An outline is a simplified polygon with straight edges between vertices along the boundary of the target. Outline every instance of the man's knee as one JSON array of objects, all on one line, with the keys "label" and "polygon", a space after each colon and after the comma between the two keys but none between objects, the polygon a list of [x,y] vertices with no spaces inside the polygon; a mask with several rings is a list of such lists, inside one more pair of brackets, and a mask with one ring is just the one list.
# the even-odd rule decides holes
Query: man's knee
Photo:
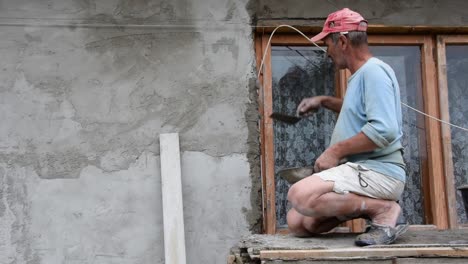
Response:
[{"label": "man's knee", "polygon": [[297,183],[295,184],[294,184],[289,188],[287,196],[288,201],[290,202],[293,207],[299,202],[299,195],[301,187],[297,185],[299,184]]},{"label": "man's knee", "polygon": [[297,212],[294,212],[294,209],[292,209],[288,211],[287,216],[287,221],[288,227],[290,230],[291,231],[296,229],[302,226],[302,222],[301,217],[298,216]]},{"label": "man's knee", "polygon": [[294,206],[301,204],[302,204],[312,196],[314,196],[313,188],[311,188],[304,182],[299,182],[291,186],[288,192],[288,201]]},{"label": "man's knee", "polygon": [[287,217],[287,221],[289,232],[295,236],[302,237],[309,236],[310,234],[304,225],[303,216],[302,216],[292,209],[288,212]]},{"label": "man's knee", "polygon": [[316,202],[319,197],[323,194],[324,189],[321,185],[325,182],[318,178],[314,179],[315,177],[311,175],[310,179],[303,180],[298,182],[291,187],[288,192],[288,200],[294,208],[296,208],[299,212],[303,213],[304,209],[312,209],[316,206]]}]

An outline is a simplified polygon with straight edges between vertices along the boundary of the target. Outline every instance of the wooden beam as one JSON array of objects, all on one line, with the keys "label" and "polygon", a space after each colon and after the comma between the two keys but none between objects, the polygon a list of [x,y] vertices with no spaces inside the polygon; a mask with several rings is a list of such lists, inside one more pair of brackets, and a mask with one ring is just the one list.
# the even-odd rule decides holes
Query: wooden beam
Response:
[{"label": "wooden beam", "polygon": [[267,222],[266,201],[266,187],[265,164],[265,148],[264,144],[265,140],[264,133],[264,118],[263,95],[263,73],[260,67],[263,54],[262,39],[262,35],[257,33],[255,42],[256,52],[256,66],[257,71],[256,73],[260,79],[256,80],[258,97],[258,107],[260,119],[259,121],[260,139],[260,154],[261,172],[262,194],[262,232],[266,233]]},{"label": "wooden beam", "polygon": [[[369,44],[376,45],[389,45],[393,44],[402,45],[410,45],[415,46],[424,44],[424,38],[420,36],[392,35],[369,35],[368,40]],[[305,38],[297,33],[293,34],[278,34],[276,32],[271,41],[272,45],[292,45],[290,46],[299,45],[313,45]],[[319,45],[323,45],[322,40],[316,43]],[[270,37],[269,32],[264,36]],[[310,35],[311,38],[314,35]]]},{"label": "wooden beam", "polygon": [[[439,26],[417,25],[393,25],[369,24],[367,32],[370,34],[413,34],[417,35],[424,34],[464,34],[468,33],[468,26],[460,26],[456,27],[452,26]],[[255,28],[257,32],[271,33],[278,25],[287,24],[293,26],[303,32],[314,35],[321,31],[326,17],[322,19],[298,19],[276,20],[259,20]],[[277,30],[278,33],[290,33],[297,32],[292,29],[284,27]]]},{"label": "wooden beam", "polygon": [[186,264],[185,239],[184,230],[183,211],[181,173],[179,143],[179,137],[177,133],[172,133],[168,134],[160,134],[161,177],[163,210],[164,234],[165,264]]},{"label": "wooden beam", "polygon": [[[456,208],[455,182],[453,168],[451,133],[450,126],[442,125],[441,130],[443,146],[445,180],[446,182],[446,192],[448,208],[448,218],[449,228],[453,229],[458,227],[458,218]],[[441,119],[446,121],[450,121],[449,106],[448,86],[447,79],[446,50],[445,40],[447,39],[442,36],[437,36],[437,49],[438,77],[439,95]]]},{"label": "wooden beam", "polygon": [[410,225],[408,230],[411,231],[421,231],[432,230],[436,230],[437,228],[437,226],[433,225]]},{"label": "wooden beam", "polygon": [[[430,118],[426,118],[428,159],[430,179],[430,190],[432,209],[432,217],[435,225],[440,229],[448,229],[448,219],[445,189],[445,181],[444,172],[442,164],[443,159],[441,137],[441,127],[439,122]],[[433,51],[434,48],[432,38],[428,36],[423,37],[424,43],[422,47],[422,68],[423,94],[425,101],[424,112],[435,117],[440,117],[439,110],[439,98],[437,86],[437,80],[435,62]]]},{"label": "wooden beam", "polygon": [[365,247],[361,248],[350,248],[334,249],[312,250],[272,250],[260,251],[260,260],[319,260],[343,260],[347,259],[351,260],[360,259],[385,259],[401,257],[468,257],[468,247],[427,247],[405,248],[376,248]]},{"label": "wooden beam", "polygon": [[264,132],[264,158],[265,180],[265,201],[264,201],[266,209],[266,221],[265,234],[276,234],[276,196],[275,177],[274,166],[275,162],[274,155],[274,141],[273,120],[269,117],[273,111],[272,79],[271,64],[271,46],[267,46],[268,36],[263,36],[262,41],[262,50],[267,52],[264,63],[263,80],[263,116],[262,116]]}]

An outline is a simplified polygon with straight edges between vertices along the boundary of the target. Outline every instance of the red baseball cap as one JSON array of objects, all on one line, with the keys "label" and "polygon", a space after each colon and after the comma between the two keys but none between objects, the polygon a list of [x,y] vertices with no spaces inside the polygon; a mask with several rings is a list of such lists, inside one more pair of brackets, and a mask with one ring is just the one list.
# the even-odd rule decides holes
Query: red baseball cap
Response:
[{"label": "red baseball cap", "polygon": [[315,36],[310,39],[314,42],[321,40],[331,33],[339,32],[358,31],[367,31],[367,27],[368,23],[360,14],[351,10],[347,8],[343,9],[335,12],[328,15],[323,28],[321,32]]}]

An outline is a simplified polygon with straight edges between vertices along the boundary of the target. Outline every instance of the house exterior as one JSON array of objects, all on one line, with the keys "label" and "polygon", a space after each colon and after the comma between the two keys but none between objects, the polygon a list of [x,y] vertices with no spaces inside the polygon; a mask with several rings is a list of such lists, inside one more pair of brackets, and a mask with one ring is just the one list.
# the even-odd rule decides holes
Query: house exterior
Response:
[{"label": "house exterior", "polygon": [[[0,75],[0,222],[0,263],[58,264],[63,263],[164,263],[163,225],[159,147],[159,133],[179,133],[180,142],[187,263],[225,263],[229,249],[244,235],[255,233],[275,233],[280,229],[275,208],[275,172],[271,132],[270,108],[264,94],[272,92],[272,86],[265,85],[268,75],[264,71],[260,91],[256,83],[259,59],[269,47],[263,44],[275,26],[284,23],[298,26],[307,33],[317,32],[330,12],[346,7],[359,11],[371,24],[372,43],[419,47],[421,67],[419,93],[413,96],[423,109],[433,115],[466,125],[466,92],[460,70],[466,65],[457,58],[468,58],[463,48],[468,30],[468,3],[464,1],[258,1],[211,0],[79,1],[0,1],[0,56],[2,60]],[[461,176],[466,172],[465,133],[442,126],[437,122],[414,117],[417,124],[425,127],[417,131],[419,148],[415,158],[419,177],[422,214],[417,224],[443,229],[463,227],[466,221],[459,208],[459,198],[454,186],[467,180]],[[291,31],[281,31],[273,42],[277,46],[308,46]],[[336,94],[344,94],[346,73],[336,73],[342,84]],[[458,45],[454,51],[446,52],[446,46]],[[456,69],[447,74],[445,67]]]}]

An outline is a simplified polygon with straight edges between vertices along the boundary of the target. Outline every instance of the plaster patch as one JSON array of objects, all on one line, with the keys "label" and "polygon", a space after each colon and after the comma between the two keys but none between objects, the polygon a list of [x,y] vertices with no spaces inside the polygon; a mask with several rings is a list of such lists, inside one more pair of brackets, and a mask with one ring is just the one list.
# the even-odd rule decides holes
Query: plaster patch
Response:
[{"label": "plaster patch", "polygon": [[230,38],[224,37],[222,38],[215,42],[217,43],[212,44],[212,48],[215,54],[224,49],[225,49],[231,53],[233,59],[235,60],[238,58],[239,52],[239,48],[237,42],[235,38]]},{"label": "plaster patch", "polygon": [[62,151],[45,153],[40,155],[40,157],[35,165],[36,172],[40,178],[46,179],[69,178],[78,178],[82,169],[87,166],[90,162],[87,156],[83,154],[77,149],[70,148]]},{"label": "plaster patch", "polygon": [[107,172],[128,169],[129,165],[135,161],[138,157],[139,156],[135,154],[137,153],[132,153],[131,149],[116,149],[118,150],[110,151],[107,152],[101,157],[100,162],[100,168]]}]

